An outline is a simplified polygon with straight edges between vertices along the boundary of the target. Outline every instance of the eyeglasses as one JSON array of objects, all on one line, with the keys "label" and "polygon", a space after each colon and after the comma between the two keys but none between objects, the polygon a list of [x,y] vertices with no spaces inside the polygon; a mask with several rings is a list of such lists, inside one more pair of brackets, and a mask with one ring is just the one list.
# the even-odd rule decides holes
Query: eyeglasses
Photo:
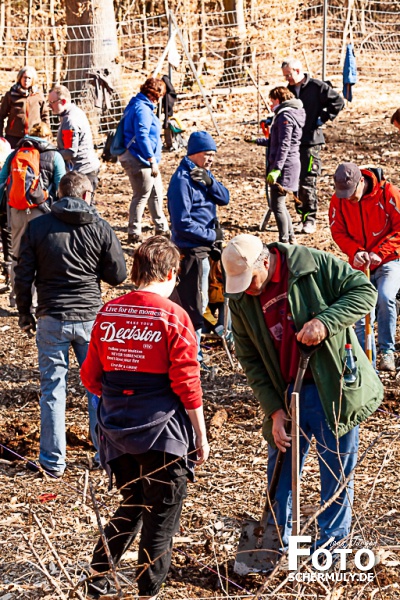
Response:
[{"label": "eyeglasses", "polygon": [[52,101],[48,101],[48,105],[51,106],[56,103],[60,102],[60,99],[59,99]]}]

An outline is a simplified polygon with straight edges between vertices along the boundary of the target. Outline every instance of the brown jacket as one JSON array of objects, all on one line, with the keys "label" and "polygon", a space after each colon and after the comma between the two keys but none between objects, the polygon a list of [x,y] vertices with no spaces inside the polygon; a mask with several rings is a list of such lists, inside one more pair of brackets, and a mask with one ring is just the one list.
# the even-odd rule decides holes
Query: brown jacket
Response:
[{"label": "brown jacket", "polygon": [[42,92],[35,86],[28,91],[24,90],[19,84],[14,84],[8,92],[3,96],[0,107],[0,136],[2,137],[4,133],[4,121],[7,117],[7,124],[5,132],[8,135],[22,138],[34,124],[43,121],[50,125],[49,110]]}]

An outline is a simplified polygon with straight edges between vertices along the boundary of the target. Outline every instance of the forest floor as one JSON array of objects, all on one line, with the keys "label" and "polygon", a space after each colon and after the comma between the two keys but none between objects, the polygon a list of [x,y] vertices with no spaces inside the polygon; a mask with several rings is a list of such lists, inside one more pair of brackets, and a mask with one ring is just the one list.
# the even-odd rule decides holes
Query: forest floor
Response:
[{"label": "forest floor", "polygon": [[[287,566],[283,563],[272,577],[261,575],[240,577],[232,571],[242,520],[248,517],[259,519],[265,499],[267,447],[260,433],[261,413],[241,370],[231,368],[222,347],[212,340],[205,340],[204,347],[209,364],[214,366],[213,377],[203,377],[204,402],[212,449],[209,461],[196,470],[196,482],[190,486],[182,517],[181,530],[174,546],[170,574],[159,596],[160,600],[199,598],[303,598],[387,600],[400,597],[400,510],[399,506],[400,436],[399,382],[396,373],[382,375],[386,397],[379,411],[362,424],[358,467],[355,482],[353,546],[371,547],[380,561],[371,572],[372,581],[353,583],[345,581],[301,584],[296,590],[287,580]],[[81,385],[76,362],[72,355],[67,401],[68,468],[62,481],[36,475],[26,470],[26,459],[37,459],[39,436],[39,377],[36,345],[18,329],[16,310],[9,307],[7,295],[0,296],[0,506],[0,600],[86,597],[78,579],[85,573],[99,532],[90,492],[91,485],[104,524],[119,503],[117,491],[108,492],[105,473],[87,470],[94,451],[89,443],[85,393]],[[323,170],[319,186],[320,208],[316,234],[300,237],[298,242],[340,255],[329,233],[328,204],[332,189],[332,174],[340,160],[383,166],[386,176],[399,186],[400,138],[387,118],[400,104],[400,95],[378,89],[372,99],[369,90],[360,88],[359,98],[325,129],[327,144],[323,153]],[[244,136],[255,131],[255,126],[237,123],[255,118],[255,107],[248,97],[237,97],[214,107],[222,129],[214,173],[231,191],[231,204],[219,213],[227,238],[241,232],[256,233],[265,208],[264,150],[244,143]],[[103,164],[97,199],[99,213],[111,223],[119,236],[130,267],[132,248],[127,245],[126,220],[130,194],[128,181],[120,165]],[[312,451],[306,461],[301,494],[303,521],[312,519],[307,532],[314,537],[315,523],[312,518],[319,505],[319,478],[316,456]],[[135,596],[135,564],[137,545],[133,544],[117,569],[126,598]],[[186,123],[190,129],[212,128],[204,110],[188,113]],[[163,179],[165,188],[181,157],[174,152],[163,155]],[[277,240],[277,229],[272,219],[266,231],[258,235],[266,242]],[[128,282],[115,290],[104,288],[104,301],[132,289]],[[145,215],[146,235],[151,235],[150,220]]]}]

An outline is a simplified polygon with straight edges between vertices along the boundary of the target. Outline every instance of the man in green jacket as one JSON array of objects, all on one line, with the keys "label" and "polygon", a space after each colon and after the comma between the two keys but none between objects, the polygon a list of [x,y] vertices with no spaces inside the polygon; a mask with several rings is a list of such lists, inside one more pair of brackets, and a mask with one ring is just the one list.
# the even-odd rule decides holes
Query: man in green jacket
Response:
[{"label": "man in green jacket", "polygon": [[[318,517],[320,532],[316,543],[319,547],[333,538],[335,543],[349,535],[354,486],[351,474],[357,463],[359,424],[377,409],[383,398],[383,389],[379,379],[358,343],[352,325],[370,311],[376,301],[376,291],[362,272],[353,270],[349,265],[328,253],[305,247],[274,243],[267,246],[257,237],[242,233],[231,240],[221,255],[226,277],[226,292],[229,298],[236,352],[250,385],[264,412],[263,434],[268,443],[268,480],[272,475],[278,451],[286,452],[289,448],[291,439],[284,430],[287,417],[287,394],[291,394],[299,363],[299,352],[296,340],[310,346],[325,342],[311,357],[300,398],[300,452],[302,469],[313,435],[316,439],[321,481],[321,506],[329,501],[346,477],[350,477],[346,488]],[[277,523],[283,528],[283,545],[287,546],[291,528],[291,452],[285,458],[275,498]],[[357,366],[357,380],[349,385],[344,380],[345,346],[351,343]]]}]

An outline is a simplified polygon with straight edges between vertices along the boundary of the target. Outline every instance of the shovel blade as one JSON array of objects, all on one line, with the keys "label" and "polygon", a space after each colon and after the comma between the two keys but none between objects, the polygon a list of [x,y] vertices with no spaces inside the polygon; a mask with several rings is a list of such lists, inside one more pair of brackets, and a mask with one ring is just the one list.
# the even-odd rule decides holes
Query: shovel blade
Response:
[{"label": "shovel blade", "polygon": [[260,527],[260,523],[252,519],[248,519],[243,523],[237,552],[234,565],[234,572],[239,575],[244,576],[252,572],[267,572],[273,569],[281,556],[281,527],[278,531],[274,524],[267,524],[263,530]]}]

